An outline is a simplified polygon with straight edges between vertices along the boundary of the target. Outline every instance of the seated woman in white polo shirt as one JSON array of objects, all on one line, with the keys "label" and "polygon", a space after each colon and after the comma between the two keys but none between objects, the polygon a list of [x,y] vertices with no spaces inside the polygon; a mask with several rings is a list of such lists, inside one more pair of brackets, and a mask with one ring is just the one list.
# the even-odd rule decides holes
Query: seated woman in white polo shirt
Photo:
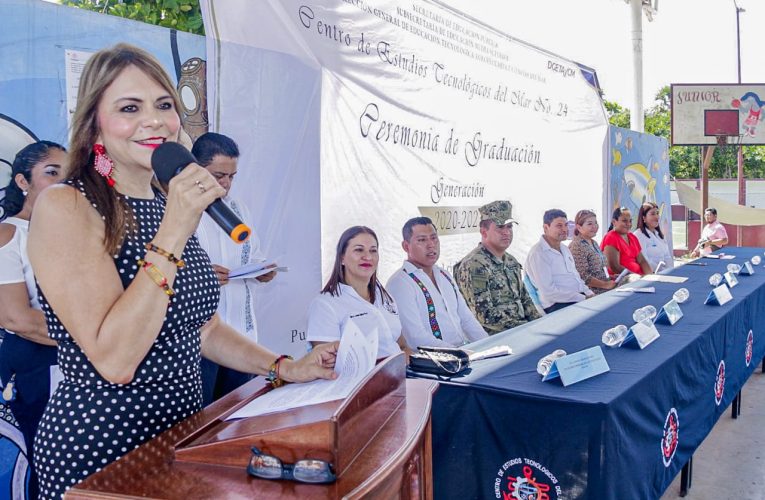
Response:
[{"label": "seated woman in white polo shirt", "polygon": [[332,273],[320,294],[310,305],[308,321],[307,338],[313,345],[340,339],[344,325],[351,318],[364,333],[377,328],[379,341],[377,358],[384,358],[401,352],[405,345],[395,302],[379,281],[376,273],[379,260],[377,235],[370,229],[363,226],[354,226],[343,232],[338,242],[334,267]]},{"label": "seated woman in white polo shirt", "polygon": [[661,267],[665,269],[670,269],[674,267],[674,263],[672,253],[668,243],[665,239],[660,226],[660,216],[659,209],[656,203],[650,202],[644,202],[638,212],[637,223],[637,228],[633,233],[637,238],[641,246],[643,254],[652,270],[656,271],[660,263],[664,263]]}]

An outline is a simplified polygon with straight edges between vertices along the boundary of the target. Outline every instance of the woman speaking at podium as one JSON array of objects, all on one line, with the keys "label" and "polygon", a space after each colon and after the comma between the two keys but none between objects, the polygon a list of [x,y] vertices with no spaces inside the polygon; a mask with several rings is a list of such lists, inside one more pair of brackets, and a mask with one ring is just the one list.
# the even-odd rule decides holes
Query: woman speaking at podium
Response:
[{"label": "woman speaking at podium", "polygon": [[166,194],[153,182],[152,153],[164,141],[177,141],[180,132],[179,101],[172,83],[156,59],[137,47],[121,44],[92,55],[83,72],[72,126],[70,150],[71,175],[65,184],[51,187],[39,196],[30,226],[28,252],[37,278],[50,337],[58,343],[58,357],[64,377],[43,415],[35,442],[34,460],[43,498],[59,498],[70,487],[201,408],[200,350],[210,360],[237,370],[295,382],[332,377],[337,344],[323,346],[297,361],[277,356],[232,330],[215,315],[220,290],[209,260],[193,234],[206,207],[226,192],[205,169],[192,164],[171,180]]}]

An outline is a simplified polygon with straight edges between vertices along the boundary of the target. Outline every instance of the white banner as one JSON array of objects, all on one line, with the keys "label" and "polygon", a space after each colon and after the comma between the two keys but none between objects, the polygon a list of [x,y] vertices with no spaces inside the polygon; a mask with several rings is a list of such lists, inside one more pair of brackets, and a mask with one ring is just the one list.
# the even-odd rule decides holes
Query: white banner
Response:
[{"label": "white banner", "polygon": [[[247,192],[264,247],[285,255],[290,269],[290,287],[272,297],[275,303],[258,317],[276,328],[261,327],[261,340],[267,332],[301,331],[307,303],[321,288],[320,273],[325,279],[333,264],[337,239],[345,228],[359,224],[374,228],[380,240],[380,277],[384,282],[403,260],[400,231],[405,220],[427,212],[442,233],[441,264],[449,268],[479,242],[476,207],[499,198],[513,202],[513,217],[521,222],[510,251],[522,261],[541,233],[543,211],[561,207],[572,219],[577,209],[593,208],[602,214],[604,181],[603,156],[608,124],[597,92],[584,79],[574,63],[511,38],[433,1],[289,0],[209,0],[202,2],[208,36],[208,84],[212,128],[235,138],[241,146],[239,193]],[[265,317],[276,310],[280,319]]]}]

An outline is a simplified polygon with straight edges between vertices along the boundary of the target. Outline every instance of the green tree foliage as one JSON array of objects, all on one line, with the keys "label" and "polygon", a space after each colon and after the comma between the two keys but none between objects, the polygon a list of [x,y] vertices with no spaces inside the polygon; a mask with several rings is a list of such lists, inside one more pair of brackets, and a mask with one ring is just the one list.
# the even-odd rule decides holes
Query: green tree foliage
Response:
[{"label": "green tree foliage", "polygon": [[617,103],[616,102],[604,100],[604,105],[607,112],[610,124],[618,127],[630,129],[630,111],[624,108]]},{"label": "green tree foliage", "polygon": [[[644,124],[645,132],[670,140],[671,128],[671,118],[670,107],[671,101],[670,86],[665,86],[656,94],[654,104],[645,114]],[[678,178],[699,178],[700,172],[701,146],[674,146],[669,149],[671,175]],[[716,147],[713,156],[709,172],[710,178],[735,178],[737,170],[737,149],[734,145],[722,148]],[[743,150],[744,158],[744,173],[746,178],[765,178],[765,146],[745,146]],[[624,128],[630,128],[630,112],[615,102],[609,101],[603,101],[611,124]]]},{"label": "green tree foliage", "polygon": [[204,35],[204,30],[199,0],[61,0],[61,4],[117,16],[201,35]]}]

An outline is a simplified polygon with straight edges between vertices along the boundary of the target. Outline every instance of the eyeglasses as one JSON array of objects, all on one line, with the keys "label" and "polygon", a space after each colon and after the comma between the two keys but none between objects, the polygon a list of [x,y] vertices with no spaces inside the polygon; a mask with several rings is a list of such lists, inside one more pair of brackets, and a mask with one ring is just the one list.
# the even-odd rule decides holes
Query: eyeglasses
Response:
[{"label": "eyeglasses", "polygon": [[259,478],[272,480],[285,479],[314,484],[329,483],[336,481],[336,476],[332,470],[332,465],[324,460],[312,459],[305,459],[299,460],[293,464],[285,464],[275,456],[264,454],[256,447],[252,447],[252,456],[247,467],[247,472],[251,475]]}]

